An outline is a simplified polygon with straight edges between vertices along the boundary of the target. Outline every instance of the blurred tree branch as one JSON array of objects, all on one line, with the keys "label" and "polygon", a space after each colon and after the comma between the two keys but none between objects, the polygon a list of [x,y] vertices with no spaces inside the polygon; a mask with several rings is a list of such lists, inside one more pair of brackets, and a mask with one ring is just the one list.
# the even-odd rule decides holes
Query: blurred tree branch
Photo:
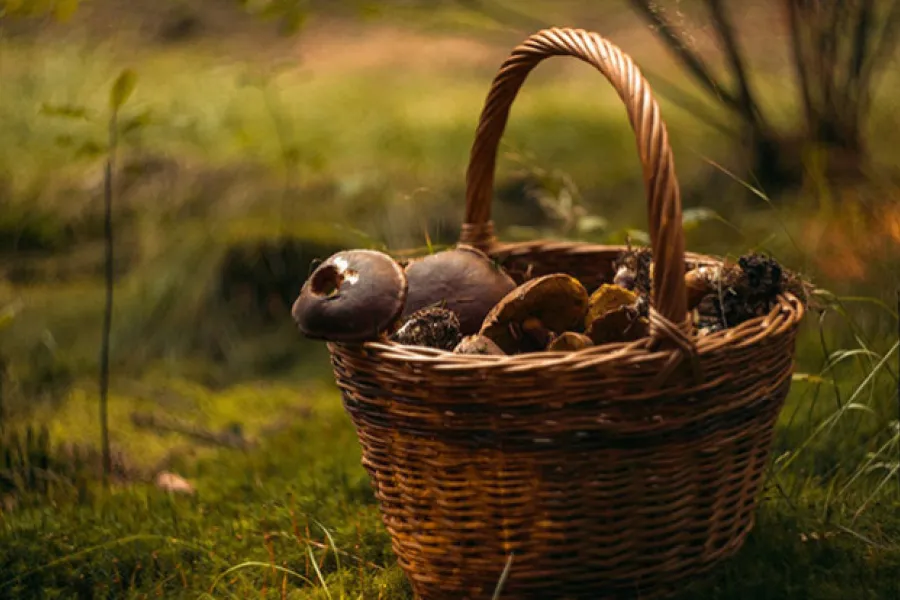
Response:
[{"label": "blurred tree branch", "polygon": [[739,47],[731,13],[722,0],[708,0],[704,2],[736,89],[726,88],[709,69],[697,51],[691,50],[662,13],[658,4],[649,0],[628,0],[637,13],[648,23],[689,75],[717,102],[738,117],[754,151],[753,169],[761,183],[774,187],[791,187],[802,179],[803,157],[807,152],[824,150],[835,158],[831,165],[838,173],[859,175],[868,157],[863,134],[863,125],[869,113],[877,74],[883,72],[896,48],[896,35],[900,20],[900,0],[853,0],[826,2],[814,0],[771,0],[782,8],[787,21],[793,67],[802,103],[802,116],[790,131],[774,132],[767,123],[751,86],[745,53]]}]

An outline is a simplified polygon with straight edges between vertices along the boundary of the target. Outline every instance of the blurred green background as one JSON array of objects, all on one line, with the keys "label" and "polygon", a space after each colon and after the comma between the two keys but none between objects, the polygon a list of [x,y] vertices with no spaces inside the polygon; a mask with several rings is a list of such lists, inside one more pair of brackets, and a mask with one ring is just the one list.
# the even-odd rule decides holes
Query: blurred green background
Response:
[{"label": "blurred green background", "polygon": [[[819,8],[789,0],[640,2],[636,1],[251,1],[0,0],[0,560],[0,598],[140,597],[405,598],[410,594],[389,547],[322,344],[302,340],[289,318],[290,305],[315,261],[348,246],[420,253],[456,241],[463,214],[466,164],[480,110],[497,69],[515,45],[540,27],[556,25],[593,29],[618,45],[645,71],[667,124],[683,198],[688,249],[733,257],[752,250],[768,252],[821,287],[822,308],[809,313],[798,344],[797,375],[781,420],[759,523],[744,550],[686,596],[690,598],[887,598],[900,593],[900,465],[897,330],[900,205],[895,31],[900,21],[900,3],[863,0]],[[534,70],[515,101],[498,159],[493,213],[502,240],[555,238],[607,243],[646,242],[647,221],[641,165],[621,101],[600,74],[576,60],[553,58]],[[118,113],[112,209],[115,290],[110,341],[109,434],[116,475],[109,489],[100,485],[99,363],[104,301],[104,167],[109,151],[110,87],[125,68],[134,74],[135,88]],[[156,488],[159,472],[174,472],[192,482],[193,495],[169,495]]]}]

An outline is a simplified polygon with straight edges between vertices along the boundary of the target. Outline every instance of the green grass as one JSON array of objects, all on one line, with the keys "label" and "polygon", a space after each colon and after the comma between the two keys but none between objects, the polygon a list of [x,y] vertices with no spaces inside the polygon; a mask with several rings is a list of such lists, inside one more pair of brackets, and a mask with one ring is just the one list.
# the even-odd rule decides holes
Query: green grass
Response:
[{"label": "green grass", "polygon": [[[144,598],[407,598],[410,590],[395,561],[360,459],[358,443],[331,379],[324,347],[300,340],[287,317],[271,325],[222,302],[217,293],[228,251],[238,245],[296,237],[317,256],[330,246],[422,247],[426,236],[441,244],[455,240],[464,199],[464,172],[476,121],[491,78],[510,47],[488,22],[454,12],[416,21],[429,43],[405,30],[368,38],[366,29],[325,30],[299,53],[277,50],[289,66],[262,89],[263,73],[276,62],[271,48],[236,59],[248,46],[223,47],[221,40],[164,48],[113,40],[96,43],[76,37],[0,40],[0,75],[6,92],[0,99],[0,267],[21,277],[0,284],[0,309],[18,307],[0,334],[0,351],[10,370],[3,397],[7,425],[44,424],[55,442],[91,443],[97,439],[95,376],[102,304],[100,249],[101,166],[93,152],[103,144],[107,87],[124,65],[137,69],[139,86],[122,116],[126,134],[115,217],[120,263],[113,322],[112,442],[147,479],[163,464],[195,483],[197,497],[168,497],[143,480],[130,485],[58,487],[48,498],[23,499],[15,510],[0,509],[0,598],[72,597]],[[791,202],[772,203],[707,163],[705,157],[738,171],[731,142],[663,100],[686,204],[714,209],[719,216],[687,226],[689,249],[731,255],[762,247],[844,298],[821,318],[811,312],[797,344],[797,379],[779,422],[771,471],[756,527],[742,552],[687,594],[687,598],[890,598],[900,593],[900,490],[896,471],[900,442],[897,423],[896,247],[878,226],[897,191],[893,184],[841,191],[809,189]],[[581,239],[619,241],[625,228],[646,229],[641,172],[623,110],[605,81],[583,65],[555,61],[534,72],[515,104],[498,167],[498,189],[511,184],[512,175],[536,176],[535,165],[577,182],[576,197],[590,214],[605,216],[608,226]],[[176,418],[216,431],[237,423],[255,445],[244,451],[199,445],[180,434],[158,435],[131,423],[135,410]],[[524,200],[497,200],[495,214],[504,236],[560,235],[556,223],[535,213]],[[858,240],[880,238],[885,246],[865,246],[866,277],[830,278],[825,253],[834,247],[856,251],[863,243],[840,246],[822,222]],[[790,109],[777,73],[768,73],[762,86],[772,104]],[[881,101],[870,127],[892,132],[897,124],[889,103]],[[669,63],[624,29],[635,53],[663,69]],[[474,44],[441,43],[446,30],[479,31]],[[881,163],[892,161],[891,135],[873,138]],[[868,204],[876,219],[857,219],[851,208]],[[47,114],[68,106],[91,120]],[[349,34],[361,36],[358,46],[342,47]],[[558,19],[572,11],[560,3]]]},{"label": "green grass", "polygon": [[[409,590],[394,562],[359,456],[355,435],[330,385],[247,385],[217,393],[171,382],[169,393],[178,390],[211,422],[222,422],[253,409],[248,428],[254,433],[252,419],[283,421],[286,426],[261,437],[259,447],[249,452],[220,449],[175,462],[177,470],[197,485],[196,497],[169,497],[144,485],[96,489],[79,503],[60,493],[54,505],[20,509],[0,519],[0,560],[5,566],[0,588],[7,597],[34,598],[41,589],[52,595],[90,589],[104,597],[140,597],[162,593],[164,597],[280,597],[285,584],[289,598],[324,598],[323,587],[335,598],[407,598]],[[867,478],[838,501],[832,498],[827,522],[821,513],[831,492],[812,481],[797,481],[796,469],[789,476],[770,483],[761,508],[758,523],[744,550],[686,596],[698,598],[842,598],[852,591],[859,598],[889,598],[897,589],[897,579],[889,575],[900,566],[900,522],[896,517],[900,499],[885,492],[856,519],[853,513],[865,500],[875,478]],[[153,442],[119,425],[113,435],[126,434],[150,455],[158,455],[160,441]],[[277,408],[306,403],[315,408],[307,418],[279,419]],[[53,418],[82,424],[76,407]],[[308,557],[320,562],[324,586]],[[128,400],[118,395],[112,403],[124,405]],[[778,488],[793,489],[788,498]]]}]

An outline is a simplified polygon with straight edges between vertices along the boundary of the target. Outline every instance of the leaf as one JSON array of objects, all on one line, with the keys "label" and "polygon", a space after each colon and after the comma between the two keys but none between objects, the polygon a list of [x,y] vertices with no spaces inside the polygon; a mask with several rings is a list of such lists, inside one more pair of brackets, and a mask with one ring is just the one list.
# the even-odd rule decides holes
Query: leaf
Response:
[{"label": "leaf", "polygon": [[648,233],[644,231],[635,229],[627,229],[626,232],[627,237],[631,240],[631,243],[641,245],[650,245],[650,238]]},{"label": "leaf", "polygon": [[136,85],[137,79],[136,73],[130,69],[125,69],[119,74],[110,91],[109,102],[110,107],[114,112],[121,108],[130,97]]},{"label": "leaf", "polygon": [[791,376],[793,381],[805,381],[811,383],[831,383],[831,380],[826,379],[818,375],[807,373],[795,373]]},{"label": "leaf", "polygon": [[55,8],[55,17],[58,22],[64,23],[69,21],[77,10],[79,4],[79,0],[57,0]]},{"label": "leaf", "polygon": [[128,119],[124,120],[120,126],[120,131],[123,136],[125,136],[142,129],[153,122],[152,114],[150,110],[146,110]]},{"label": "leaf", "polygon": [[695,230],[702,222],[713,220],[719,218],[719,215],[714,211],[710,209],[702,207],[683,209],[682,213],[683,219],[683,227],[685,231]]},{"label": "leaf", "polygon": [[577,230],[582,233],[588,233],[596,231],[605,230],[608,226],[608,221],[602,217],[593,215],[588,215],[577,220]]},{"label": "leaf", "polygon": [[865,405],[853,402],[855,403],[848,403],[845,408],[848,410],[856,410],[870,414],[875,415],[875,411],[869,407]]}]

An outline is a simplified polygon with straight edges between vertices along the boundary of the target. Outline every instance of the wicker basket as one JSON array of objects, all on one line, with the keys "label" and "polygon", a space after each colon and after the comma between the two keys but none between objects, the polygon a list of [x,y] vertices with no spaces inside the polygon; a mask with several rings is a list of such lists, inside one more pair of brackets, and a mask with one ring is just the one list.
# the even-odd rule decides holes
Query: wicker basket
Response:
[{"label": "wicker basket", "polygon": [[528,73],[547,56],[571,55],[593,65],[612,83],[626,107],[643,164],[655,265],[649,337],[636,342],[608,344],[573,352],[546,352],[508,356],[473,356],[391,343],[329,344],[335,378],[361,443],[364,461],[398,560],[419,599],[491,599],[506,568],[502,598],[661,598],[740,548],[753,523],[761,477],[767,463],[774,424],[790,385],[796,332],[805,310],[799,298],[784,293],[770,314],[709,336],[691,335],[683,276],[688,266],[719,263],[718,259],[684,252],[680,197],[665,125],[646,81],[628,56],[601,36],[581,30],[552,28],[535,33],[513,51],[494,80],[481,115],[468,169],[465,222],[459,240],[486,250],[516,275],[566,272],[580,279],[590,291],[611,277],[612,261],[624,247],[541,241],[503,245],[494,239],[490,211],[496,151],[514,98]]}]

